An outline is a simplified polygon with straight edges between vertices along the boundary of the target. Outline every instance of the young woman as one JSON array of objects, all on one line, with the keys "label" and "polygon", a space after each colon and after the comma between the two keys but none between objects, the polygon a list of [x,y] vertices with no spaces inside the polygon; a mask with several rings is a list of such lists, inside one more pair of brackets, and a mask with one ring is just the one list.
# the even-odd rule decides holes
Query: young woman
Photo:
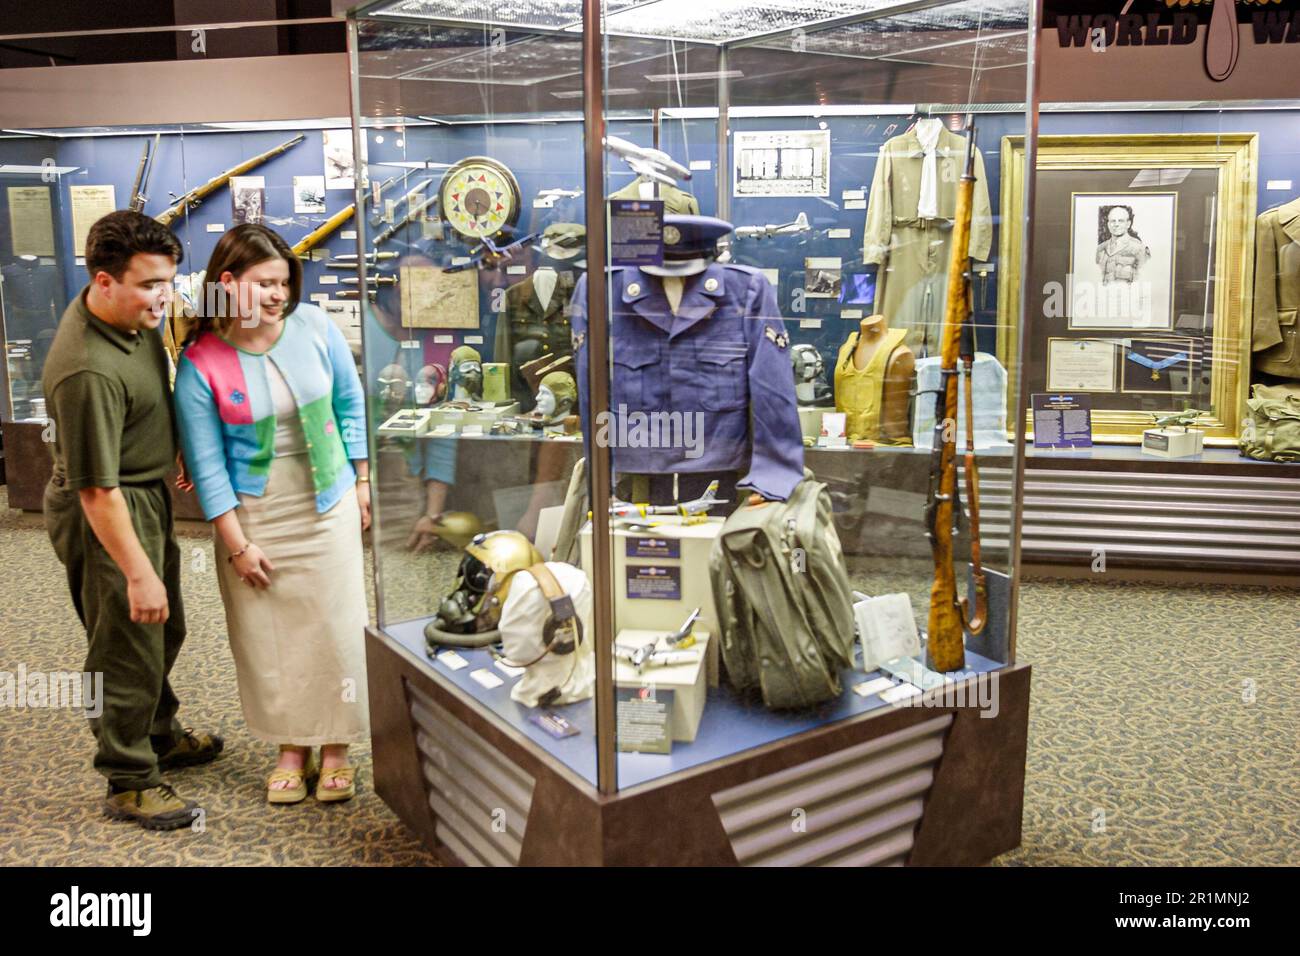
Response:
[{"label": "young woman", "polygon": [[289,804],[305,799],[317,771],[311,748],[322,747],[316,797],[323,801],[346,800],[355,794],[355,769],[347,763],[348,742],[364,739],[368,728],[363,632],[367,619],[360,534],[371,522],[363,392],[343,334],[317,306],[301,302],[302,267],[283,238],[260,224],[240,224],[219,240],[208,264],[199,319],[177,368],[175,398],[186,465],[207,520],[213,523],[219,578],[245,718],[253,735],[280,746],[279,761],[268,782],[268,801]]}]

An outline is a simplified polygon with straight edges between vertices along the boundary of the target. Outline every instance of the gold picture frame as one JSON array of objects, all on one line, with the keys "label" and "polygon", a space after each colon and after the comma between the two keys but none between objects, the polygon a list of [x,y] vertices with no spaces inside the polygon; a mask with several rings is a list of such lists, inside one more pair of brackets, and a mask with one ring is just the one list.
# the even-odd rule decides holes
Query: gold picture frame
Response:
[{"label": "gold picture frame", "polygon": [[[1169,182],[1199,171],[1213,170],[1216,178],[1205,203],[1214,214],[1204,227],[1214,235],[1212,262],[1206,264],[1204,316],[1212,317],[1212,331],[1207,334],[1213,359],[1207,396],[1216,413],[1203,419],[1206,445],[1235,446],[1249,388],[1252,270],[1257,191],[1258,135],[1252,132],[1122,135],[1046,135],[1038,138],[1036,212],[1044,208],[1043,172],[1072,173],[1071,190],[1078,191],[1077,180],[1128,170],[1165,192]],[[1023,136],[1007,136],[1001,141],[1001,226],[998,300],[1001,316],[1019,316],[1022,270],[1029,267],[1031,284],[1044,277],[1033,257],[1028,264],[1020,262],[1024,222],[1025,153]],[[1048,310],[1048,282],[1044,282],[1042,307],[1028,310],[1027,356],[1021,356],[1019,329],[1011,325],[1000,328],[997,356],[1008,372],[1008,423],[1015,423],[1021,375],[1034,375],[1021,364],[1066,329]],[[1152,426],[1152,411],[1132,408],[1093,408],[1094,442],[1140,444],[1143,431]],[[1047,242],[1042,214],[1036,221],[1035,246],[1041,264]],[[1032,441],[1032,417],[1026,408],[1025,433]],[[1089,192],[1113,191],[1088,187]],[[1037,389],[1031,376],[1030,390]]]}]

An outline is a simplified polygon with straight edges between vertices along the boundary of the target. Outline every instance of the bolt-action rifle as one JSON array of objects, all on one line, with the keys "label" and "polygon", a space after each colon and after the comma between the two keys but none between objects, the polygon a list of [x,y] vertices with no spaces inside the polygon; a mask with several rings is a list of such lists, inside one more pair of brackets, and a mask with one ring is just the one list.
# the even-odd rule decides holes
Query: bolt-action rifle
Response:
[{"label": "bolt-action rifle", "polygon": [[[987,620],[987,588],[980,551],[978,474],[975,455],[972,375],[975,352],[975,342],[969,268],[969,250],[974,189],[975,131],[972,126],[968,140],[965,170],[959,183],[948,272],[946,308],[941,335],[941,377],[937,395],[926,519],[935,569],[928,623],[928,664],[937,672],[959,671],[965,664],[963,633],[979,634]],[[974,600],[958,596],[953,551],[954,521],[960,504],[957,485],[956,427],[958,411],[958,362],[960,358],[965,392],[965,477]]]},{"label": "bolt-action rifle", "polygon": [[293,147],[304,140],[305,134],[299,134],[291,139],[263,153],[237,164],[181,196],[174,205],[154,218],[162,224],[169,225],[192,209],[197,207],[210,195],[226,185],[232,177],[240,176]]}]

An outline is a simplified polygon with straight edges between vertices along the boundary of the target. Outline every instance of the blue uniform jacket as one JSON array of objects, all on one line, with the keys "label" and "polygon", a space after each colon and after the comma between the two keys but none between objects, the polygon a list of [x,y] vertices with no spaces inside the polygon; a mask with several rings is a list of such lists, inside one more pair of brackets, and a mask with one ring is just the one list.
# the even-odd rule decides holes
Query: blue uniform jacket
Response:
[{"label": "blue uniform jacket", "polygon": [[587,277],[582,275],[574,291],[571,320],[585,446],[594,434],[612,446],[614,467],[620,473],[685,473],[732,471],[745,473],[737,485],[774,500],[786,500],[803,475],[803,448],[787,336],[770,281],[758,270],[747,266],[714,263],[703,273],[687,278],[677,315],[673,316],[659,278],[633,268],[611,269],[610,351],[613,363],[609,422],[591,422],[587,391]]}]

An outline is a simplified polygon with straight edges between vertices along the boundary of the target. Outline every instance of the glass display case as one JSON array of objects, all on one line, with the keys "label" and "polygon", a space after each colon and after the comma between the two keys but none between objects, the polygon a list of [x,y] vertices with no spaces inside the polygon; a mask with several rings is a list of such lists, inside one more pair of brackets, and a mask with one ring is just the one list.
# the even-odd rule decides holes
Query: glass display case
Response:
[{"label": "glass display case", "polygon": [[[132,208],[167,221],[181,241],[185,257],[178,270],[172,314],[162,330],[173,360],[183,343],[198,280],[220,235],[239,221],[262,221],[278,231],[301,253],[309,297],[333,314],[360,357],[360,319],[356,285],[348,285],[347,273],[331,267],[330,247],[341,253],[355,246],[350,121],[339,118],[319,121],[178,124],[165,126],[4,130],[0,140],[0,314],[6,357],[0,417],[5,426],[10,506],[38,510],[51,465],[40,436],[47,419],[41,380],[45,357],[64,309],[88,282],[83,259],[86,232],[97,217],[115,209]],[[187,498],[181,499],[182,517],[200,517]],[[352,300],[331,293],[349,289]]]},{"label": "glass display case", "polygon": [[1020,317],[998,294],[1023,257],[999,212],[1027,177],[1008,183],[1001,143],[1014,136],[1033,154],[1030,11],[1024,2],[677,3],[394,1],[349,10],[359,191],[391,181],[361,233],[357,255],[374,480],[377,625],[368,636],[377,790],[410,825],[448,854],[471,863],[908,863],[985,861],[1018,842],[1030,671],[1015,656],[1018,454]]}]

